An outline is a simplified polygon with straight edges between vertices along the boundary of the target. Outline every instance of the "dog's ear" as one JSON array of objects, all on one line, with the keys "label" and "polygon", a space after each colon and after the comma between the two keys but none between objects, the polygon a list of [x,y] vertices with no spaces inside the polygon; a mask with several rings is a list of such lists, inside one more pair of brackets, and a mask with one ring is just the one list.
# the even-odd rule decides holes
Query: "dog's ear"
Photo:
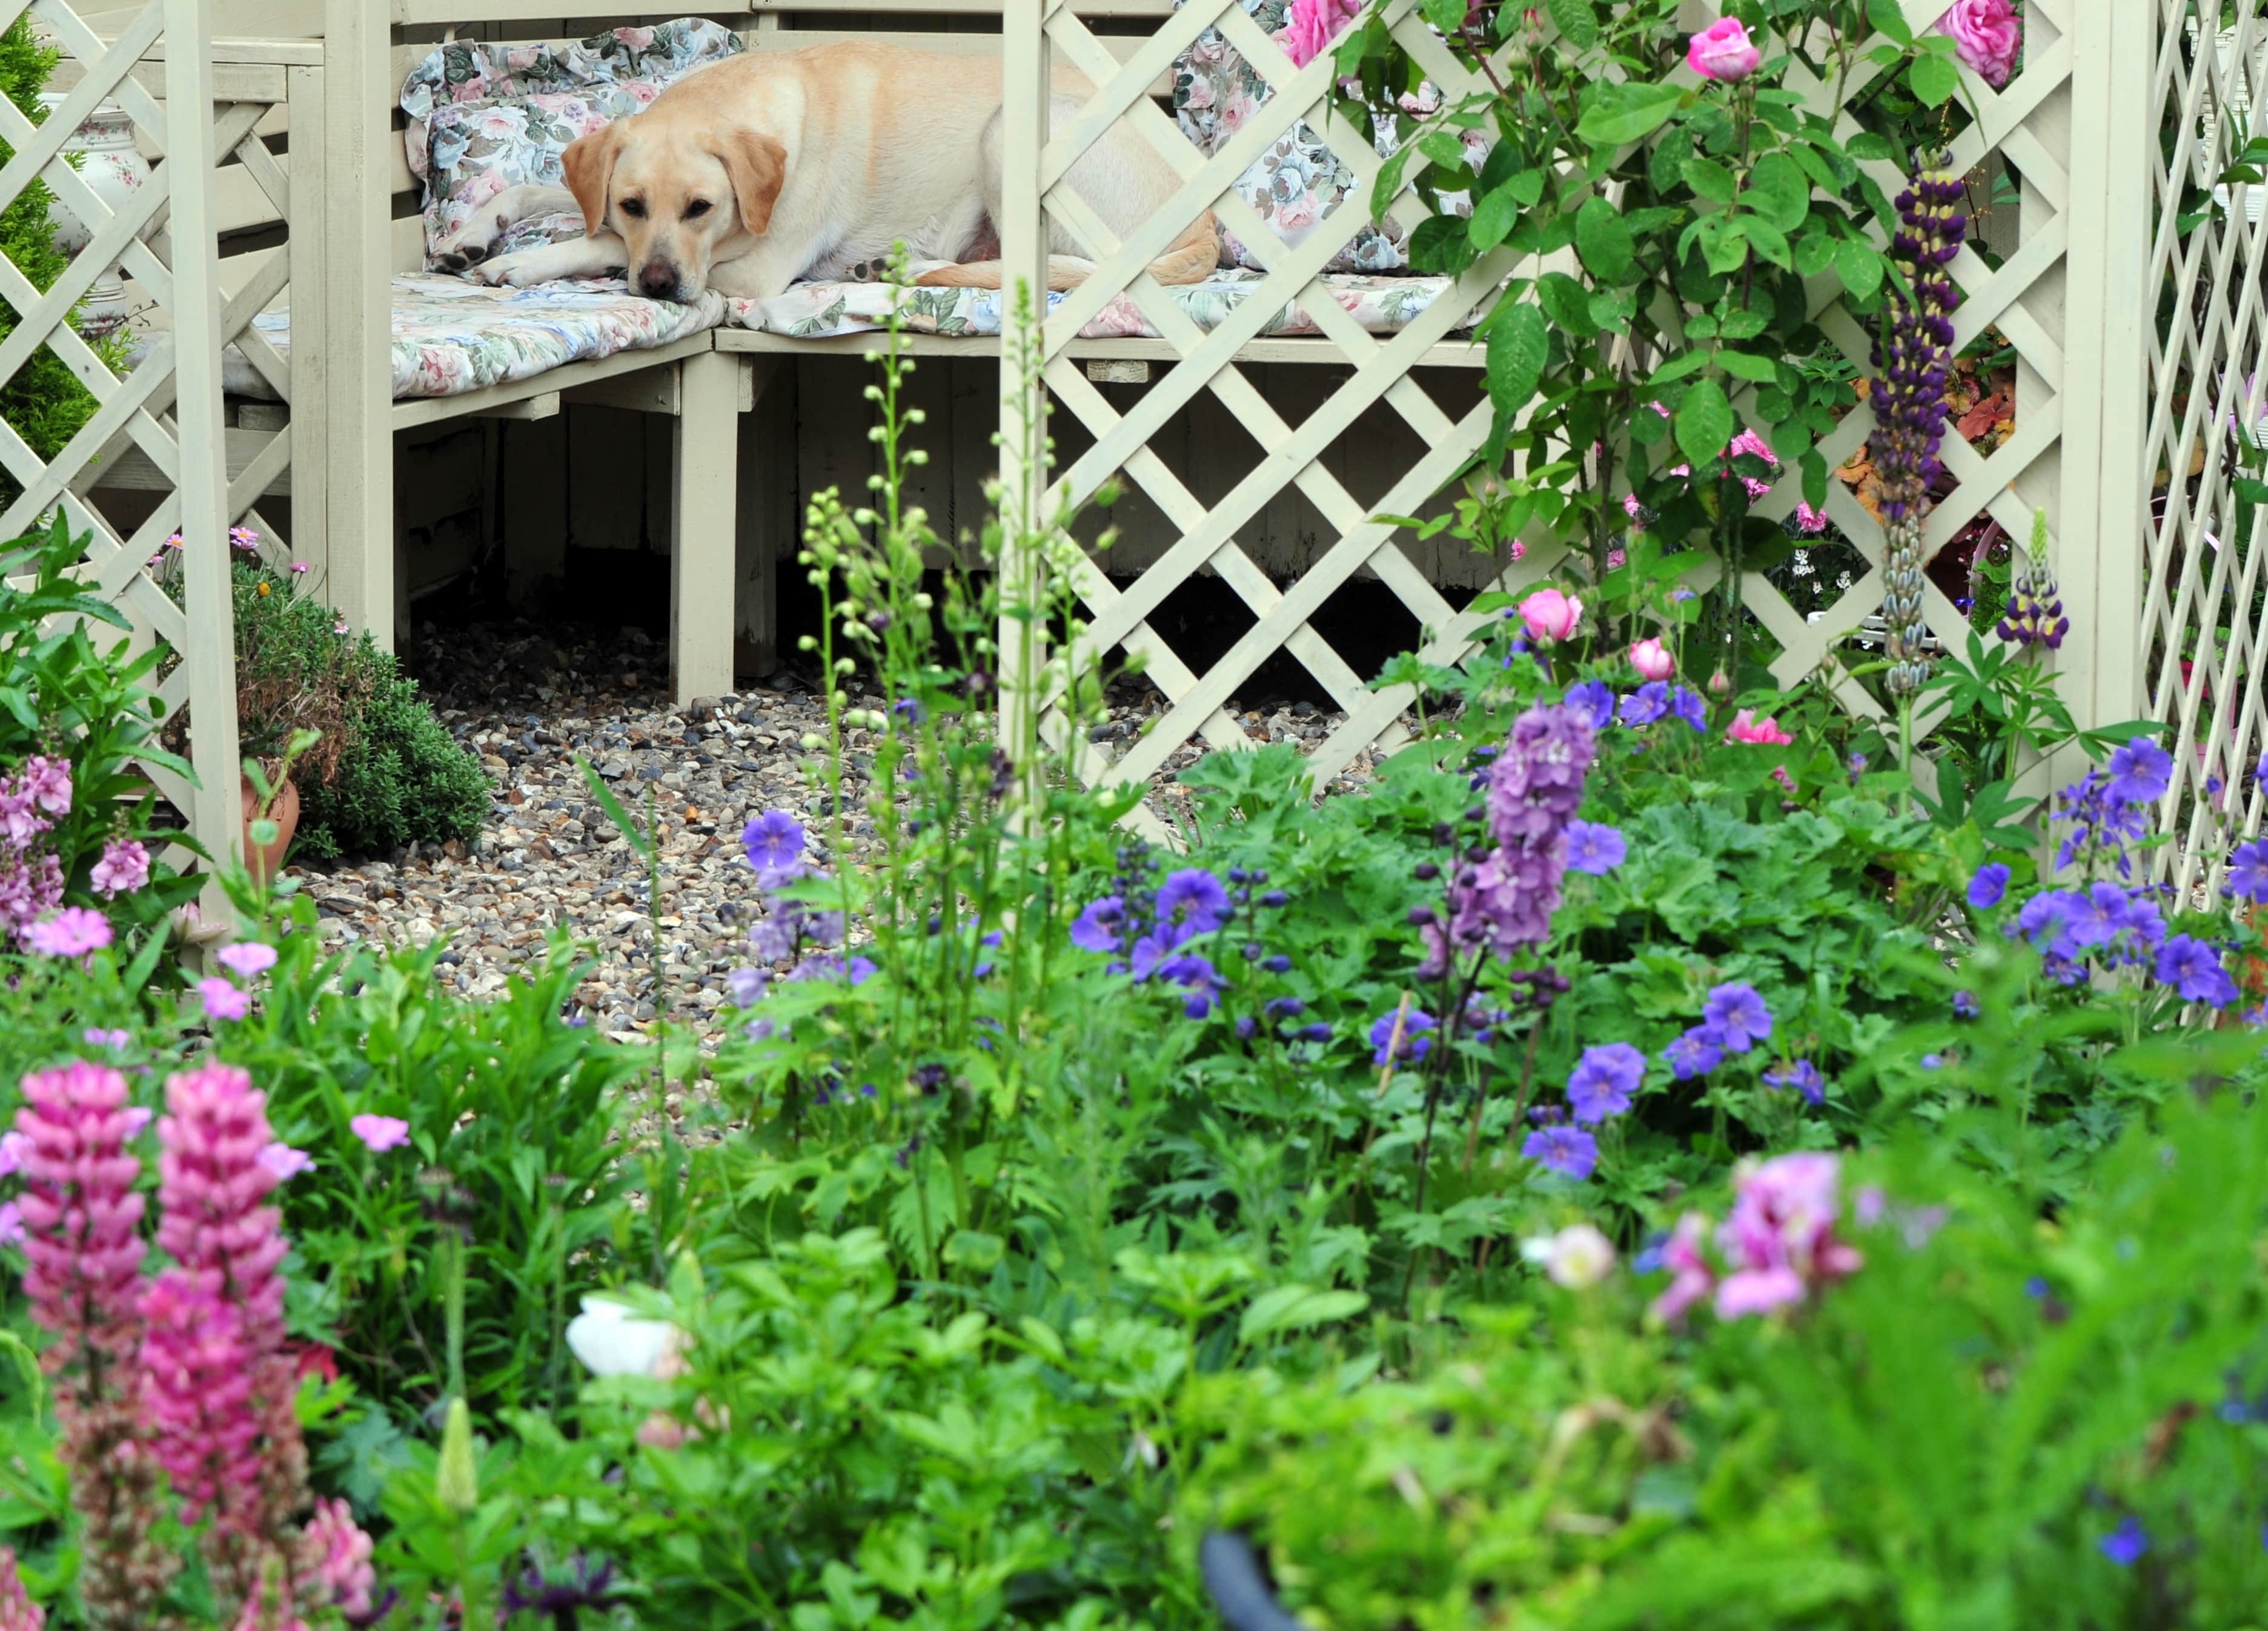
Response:
[{"label": "dog's ear", "polygon": [[782,144],[759,132],[744,129],[725,136],[718,156],[724,166],[735,195],[742,230],[755,236],[765,232],[784,183],[787,153]]},{"label": "dog's ear", "polygon": [[622,133],[620,121],[576,140],[563,151],[562,161],[565,181],[584,215],[587,235],[594,237],[602,231],[606,220],[611,178],[619,151]]}]

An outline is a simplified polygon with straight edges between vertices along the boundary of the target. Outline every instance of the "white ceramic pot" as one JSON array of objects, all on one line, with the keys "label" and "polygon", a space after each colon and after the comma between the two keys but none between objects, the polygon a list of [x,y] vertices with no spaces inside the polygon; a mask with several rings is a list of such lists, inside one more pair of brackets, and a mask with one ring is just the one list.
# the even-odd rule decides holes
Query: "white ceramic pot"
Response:
[{"label": "white ceramic pot", "polygon": [[[99,201],[115,210],[151,181],[151,167],[137,150],[131,119],[115,102],[104,101],[91,114],[63,148],[65,155],[79,155],[78,176]],[[114,265],[92,284],[80,307],[78,328],[91,339],[108,335],[124,324],[129,314],[123,280]],[[55,247],[74,258],[90,244],[93,231],[57,198],[49,210]],[[43,93],[40,100],[50,114],[64,100],[61,93]]]}]

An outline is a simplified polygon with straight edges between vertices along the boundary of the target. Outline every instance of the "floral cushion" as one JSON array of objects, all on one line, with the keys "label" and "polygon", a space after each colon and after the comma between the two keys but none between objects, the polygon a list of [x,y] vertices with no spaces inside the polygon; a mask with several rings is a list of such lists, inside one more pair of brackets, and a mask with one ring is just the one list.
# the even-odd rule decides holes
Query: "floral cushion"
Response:
[{"label": "floral cushion", "polygon": [[[1289,247],[1297,247],[1336,210],[1358,184],[1353,172],[1303,120],[1251,165],[1234,185],[1235,189]],[[1273,90],[1219,31],[1208,28],[1174,64],[1172,100],[1182,133],[1210,156],[1229,142]],[[1383,223],[1366,223],[1325,268],[1329,272],[1388,273],[1406,269],[1410,224],[1390,218]],[[1263,31],[1274,36],[1286,25],[1287,0],[1241,0]],[[1225,228],[1223,256],[1236,266],[1258,269],[1263,262]],[[1441,105],[1439,92],[1429,83],[1402,103],[1412,114],[1433,113]],[[1373,137],[1380,158],[1390,156],[1397,146],[1390,125],[1380,120]],[[1481,133],[1466,134],[1476,166],[1488,144]],[[1471,204],[1459,197],[1442,201],[1469,216]]]},{"label": "floral cushion", "polygon": [[[524,290],[490,287],[448,276],[411,275],[394,278],[391,359],[395,399],[445,397],[533,377],[569,364],[664,345],[717,326],[725,315],[724,298],[705,291],[697,305],[681,306],[634,296],[619,279],[560,282]],[[265,397],[273,394],[234,347],[224,358],[224,386],[230,393]],[[288,358],[291,341],[289,309],[259,314],[253,327]]]},{"label": "floral cushion", "polygon": [[[432,248],[484,203],[514,184],[563,185],[561,154],[573,141],[648,105],[668,82],[694,68],[736,54],[741,48],[738,37],[716,22],[690,18],[650,27],[624,27],[571,45],[496,45],[461,41],[442,46],[420,63],[404,82],[401,105],[409,118],[404,141],[409,169],[425,184],[424,220],[430,267]],[[519,222],[500,242],[498,253],[583,235],[584,224],[578,211]]]},{"label": "floral cushion", "polygon": [[[902,300],[902,315],[909,330],[970,337],[998,335],[1002,328],[1002,292],[987,289],[907,287],[869,282],[800,284],[770,299],[728,301],[727,325],[793,337],[818,338],[873,331],[883,328],[894,297]],[[1326,280],[1331,295],[1360,328],[1376,334],[1401,329],[1454,285],[1454,279],[1440,277],[1337,275]],[[1167,287],[1165,292],[1201,328],[1212,329],[1250,295],[1263,277],[1246,269],[1224,269],[1202,284]],[[1121,295],[1080,331],[1083,338],[1160,337],[1130,299]],[[1310,314],[1295,302],[1273,314],[1258,330],[1261,337],[1312,336],[1323,332]],[[1465,315],[1459,327],[1469,327],[1478,311]],[[1065,297],[1049,294],[1050,311]]]}]

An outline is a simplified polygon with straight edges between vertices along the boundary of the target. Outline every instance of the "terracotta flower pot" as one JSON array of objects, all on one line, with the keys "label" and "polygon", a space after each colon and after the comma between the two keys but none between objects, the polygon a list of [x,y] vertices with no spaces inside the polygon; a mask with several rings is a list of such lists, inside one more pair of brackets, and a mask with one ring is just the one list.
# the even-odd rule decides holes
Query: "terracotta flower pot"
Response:
[{"label": "terracotta flower pot", "polygon": [[244,862],[255,882],[264,886],[278,869],[296,832],[300,813],[300,798],[294,783],[288,778],[282,782],[268,816],[278,828],[275,842],[264,845],[254,843],[251,829],[258,815],[258,794],[248,777],[241,779]]}]

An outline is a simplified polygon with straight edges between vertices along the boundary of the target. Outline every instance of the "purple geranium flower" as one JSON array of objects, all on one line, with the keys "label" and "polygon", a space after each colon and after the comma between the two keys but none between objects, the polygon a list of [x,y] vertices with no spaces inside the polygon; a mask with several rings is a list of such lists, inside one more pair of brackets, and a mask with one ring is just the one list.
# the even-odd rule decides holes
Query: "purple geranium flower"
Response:
[{"label": "purple geranium flower", "polygon": [[1125,917],[1123,898],[1116,895],[1104,897],[1088,904],[1072,925],[1069,936],[1075,946],[1094,952],[1108,954],[1120,951],[1123,943],[1122,928]]},{"label": "purple geranium flower", "polygon": [[785,811],[773,809],[752,818],[743,829],[742,841],[750,862],[761,874],[787,873],[799,867],[806,839],[806,829]]},{"label": "purple geranium flower", "polygon": [[2257,839],[2236,846],[2231,852],[2224,884],[2224,892],[2256,904],[2268,900],[2268,839]]},{"label": "purple geranium flower", "polygon": [[1566,864],[1571,870],[1600,876],[1620,866],[1626,858],[1627,845],[1622,831],[1611,826],[1579,820],[1571,821],[1566,830]]},{"label": "purple geranium flower", "polygon": [[1624,1041],[1587,1047],[1570,1075],[1565,1093],[1576,1121],[1592,1125],[1628,1111],[1645,1074],[1646,1061],[1640,1050]]},{"label": "purple geranium flower", "polygon": [[1999,904],[2004,898],[2012,871],[2007,864],[1987,863],[1978,867],[1969,884],[1966,899],[1971,907],[1979,910],[1988,910]]},{"label": "purple geranium flower", "polygon": [[1231,904],[1225,886],[1209,870],[1189,867],[1173,872],[1159,888],[1156,898],[1156,917],[1160,923],[1175,925],[1185,930],[1185,936],[1210,933],[1219,929],[1229,915]]},{"label": "purple geranium flower", "polygon": [[2139,1518],[2130,1513],[2113,1531],[2099,1539],[2098,1546],[2103,1556],[2120,1568],[2132,1568],[2150,1548],[2150,1539]]},{"label": "purple geranium flower", "polygon": [[1625,726],[1644,727],[1659,721],[1669,710],[1669,686],[1666,681],[1653,681],[1642,685],[1622,699],[1619,716]]},{"label": "purple geranium flower", "polygon": [[2114,803],[2130,805],[2154,802],[2163,796],[2169,785],[2173,764],[2169,753],[2148,738],[2135,738],[2113,751],[2106,767],[2108,778],[2107,795]]},{"label": "purple geranium flower", "polygon": [[1598,1154],[1595,1138],[1579,1128],[1567,1125],[1554,1125],[1538,1129],[1528,1135],[1522,1145],[1522,1154],[1548,1169],[1578,1181],[1587,1179],[1595,1169]]},{"label": "purple geranium flower", "polygon": [[1679,685],[1672,689],[1668,700],[1667,712],[1672,716],[1683,721],[1697,733],[1705,734],[1707,727],[1705,706],[1697,693],[1684,686]]},{"label": "purple geranium flower", "polygon": [[1727,1052],[1742,1052],[1771,1035],[1773,1022],[1769,1009],[1753,986],[1741,982],[1716,985],[1709,993],[1704,1007],[1704,1022]]},{"label": "purple geranium flower", "polygon": [[1955,993],[1951,1005],[1955,1016],[1964,1019],[1975,1019],[1980,1012],[1978,1000],[1973,991],[1961,990]]},{"label": "purple geranium flower", "polygon": [[[1394,1057],[1401,1062],[1414,1062],[1423,1059],[1431,1050],[1431,1038],[1424,1034],[1435,1029],[1438,1022],[1425,1011],[1412,1008],[1401,1016],[1401,1037]],[[1383,1067],[1388,1062],[1388,1044],[1393,1039],[1395,1025],[1395,1015],[1381,1015],[1371,1027],[1369,1038],[1374,1047],[1373,1066]]]},{"label": "purple geranium flower", "polygon": [[1724,1051],[1721,1040],[1708,1026],[1690,1028],[1669,1044],[1661,1057],[1670,1066],[1676,1081],[1688,1081],[1709,1073],[1722,1063]]},{"label": "purple geranium flower", "polygon": [[1822,1103],[1824,1097],[1824,1081],[1815,1065],[1808,1059],[1799,1059],[1786,1065],[1765,1072],[1761,1078],[1764,1086],[1778,1090],[1795,1089],[1808,1103],[1815,1106]]},{"label": "purple geranium flower", "polygon": [[1584,715],[1594,731],[1604,729],[1614,721],[1616,699],[1612,688],[1603,681],[1590,678],[1570,687],[1565,694],[1565,705]]},{"label": "purple geranium flower", "polygon": [[2174,936],[2159,950],[2155,962],[2155,975],[2160,982],[2175,987],[2183,1000],[2222,1007],[2237,999],[2238,989],[2221,964],[2219,952],[2212,946],[2185,934]]}]

